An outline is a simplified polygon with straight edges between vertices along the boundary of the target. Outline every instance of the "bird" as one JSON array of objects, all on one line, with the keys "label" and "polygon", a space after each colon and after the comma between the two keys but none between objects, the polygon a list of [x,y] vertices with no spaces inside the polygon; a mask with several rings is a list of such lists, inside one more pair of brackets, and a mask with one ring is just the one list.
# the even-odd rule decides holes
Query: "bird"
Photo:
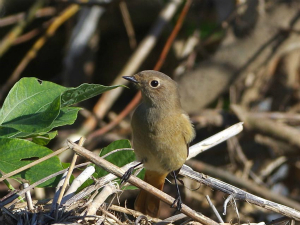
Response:
[{"label": "bird", "polygon": [[[141,91],[142,97],[142,102],[135,110],[132,116],[131,122],[133,147],[137,160],[142,163],[145,169],[145,174],[144,181],[163,191],[165,179],[169,173],[173,172],[175,176],[185,162],[189,154],[188,150],[189,144],[195,137],[195,133],[194,128],[187,114],[181,107],[180,98],[177,83],[168,76],[158,71],[150,70],[145,70],[131,76],[123,76],[123,78],[131,82]],[[143,190],[141,190],[136,198],[134,206],[136,210],[153,217],[158,217],[159,213],[160,201],[158,198]],[[181,208],[181,198],[177,185],[178,195],[173,205],[177,202],[177,209]]]}]

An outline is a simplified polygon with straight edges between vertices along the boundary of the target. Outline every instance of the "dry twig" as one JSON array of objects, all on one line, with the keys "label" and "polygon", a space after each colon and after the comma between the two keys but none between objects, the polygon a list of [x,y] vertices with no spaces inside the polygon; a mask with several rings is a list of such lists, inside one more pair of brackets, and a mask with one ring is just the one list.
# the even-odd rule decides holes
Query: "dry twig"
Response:
[{"label": "dry twig", "polygon": [[[94,163],[109,172],[119,177],[120,178],[124,175],[125,171],[124,171],[118,167],[96,155],[82,147],[81,147],[76,144],[69,141],[68,143],[71,148],[78,154],[86,158],[90,161]],[[144,181],[134,176],[130,176],[128,180],[128,182],[144,190],[145,190],[158,197],[163,201],[170,205],[172,205],[175,199],[171,197],[165,193],[155,188]],[[182,208],[182,212],[197,221],[207,225],[209,224],[211,225],[215,225],[219,224],[209,218],[191,209],[185,205],[183,203]]]},{"label": "dry twig", "polygon": [[[196,172],[189,167],[184,165],[180,171],[180,174],[189,178],[195,180],[208,186],[216,190],[218,190],[233,196],[235,200],[242,200],[269,210],[286,216],[294,219],[300,222],[300,207],[299,203],[298,203],[280,195],[271,193],[270,190],[256,185],[248,180],[236,179],[229,183],[239,183],[240,186],[247,188],[252,191],[261,195],[263,195],[269,199],[277,200],[277,201],[282,203],[288,205],[289,207],[264,199],[242,190],[224,182],[200,173]],[[204,167],[196,161],[191,160],[186,163],[199,171],[203,171]],[[212,170],[219,174],[223,174],[227,176],[227,180],[229,177],[229,173],[221,169],[217,169],[213,167]],[[230,177],[233,178],[233,176]]]},{"label": "dry twig", "polygon": [[7,174],[6,174],[0,178],[0,182],[16,174],[21,172],[34,166],[46,160],[59,154],[60,154],[70,148],[66,147],[64,147],[54,152],[39,159],[27,165],[22,167]]},{"label": "dry twig", "polygon": [[35,17],[35,15],[38,9],[39,9],[43,6],[44,2],[44,0],[39,0],[35,2],[28,12],[26,16],[23,20],[20,20],[18,24],[8,33],[0,43],[0,57],[2,57],[11,46],[16,38],[22,33],[25,28]]},{"label": "dry twig", "polygon": [[231,105],[231,108],[241,121],[244,121],[245,124],[248,129],[252,129],[257,130],[261,132],[286,141],[299,147],[300,147],[300,138],[299,140],[300,133],[298,129],[292,127],[276,121],[274,121],[270,119],[265,118],[264,120],[257,119],[257,117],[253,116],[251,112],[246,112],[246,110],[241,107],[237,105]]},{"label": "dry twig", "polygon": [[[53,36],[57,29],[65,22],[79,11],[80,7],[77,5],[70,5],[68,8],[63,11],[60,15],[56,17],[52,24],[49,27],[44,35],[38,39],[32,47],[27,53],[18,65],[17,67],[6,82],[1,88],[0,93],[0,99],[2,99],[7,90],[13,85],[27,66],[32,59],[35,58],[37,53],[43,46],[50,37]],[[43,0],[41,1],[44,2]]]}]

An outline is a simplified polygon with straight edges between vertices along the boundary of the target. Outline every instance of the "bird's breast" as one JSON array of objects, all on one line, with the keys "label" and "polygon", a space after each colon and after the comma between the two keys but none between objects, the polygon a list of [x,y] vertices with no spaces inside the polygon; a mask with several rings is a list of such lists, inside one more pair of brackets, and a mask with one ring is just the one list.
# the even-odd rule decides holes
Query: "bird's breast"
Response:
[{"label": "bird's breast", "polygon": [[187,157],[187,143],[184,136],[185,128],[181,113],[164,113],[163,116],[160,112],[156,112],[155,109],[147,110],[143,107],[139,107],[135,112],[132,119],[133,139],[133,146],[138,160],[143,161],[145,168],[159,172],[170,172],[179,169],[185,161]]}]

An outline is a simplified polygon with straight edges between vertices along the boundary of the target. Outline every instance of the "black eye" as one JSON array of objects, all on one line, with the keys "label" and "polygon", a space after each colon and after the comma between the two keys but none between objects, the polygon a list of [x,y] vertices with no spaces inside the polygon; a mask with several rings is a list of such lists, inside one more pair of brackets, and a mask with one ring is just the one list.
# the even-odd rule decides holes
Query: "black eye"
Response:
[{"label": "black eye", "polygon": [[150,83],[151,87],[155,87],[154,88],[159,86],[159,82],[156,80],[152,80]]}]

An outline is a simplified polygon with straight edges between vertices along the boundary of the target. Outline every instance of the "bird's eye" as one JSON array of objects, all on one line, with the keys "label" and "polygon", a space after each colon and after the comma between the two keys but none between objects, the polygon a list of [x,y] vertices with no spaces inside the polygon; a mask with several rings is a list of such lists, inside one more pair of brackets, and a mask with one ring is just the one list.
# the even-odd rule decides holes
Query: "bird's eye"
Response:
[{"label": "bird's eye", "polygon": [[160,85],[159,81],[155,80],[151,80],[153,81],[150,81],[150,86],[154,88],[158,87]]}]

